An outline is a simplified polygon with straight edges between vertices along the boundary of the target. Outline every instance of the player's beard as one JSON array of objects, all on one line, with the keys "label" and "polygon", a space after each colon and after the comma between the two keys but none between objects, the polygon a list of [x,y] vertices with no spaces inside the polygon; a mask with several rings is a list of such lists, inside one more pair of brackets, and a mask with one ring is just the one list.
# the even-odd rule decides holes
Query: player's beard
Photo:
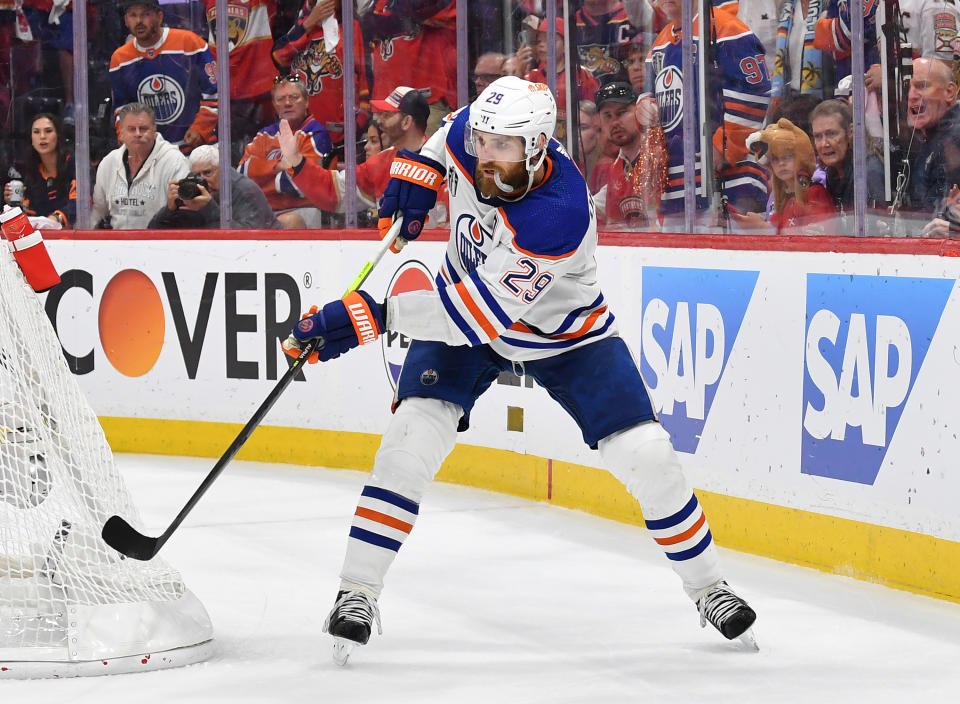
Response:
[{"label": "player's beard", "polygon": [[[528,186],[528,175],[524,162],[482,162],[478,161],[475,170],[475,184],[483,196],[490,197],[515,196],[520,194]],[[484,169],[491,169],[498,172],[500,181],[513,188],[515,190],[508,193],[501,190],[494,179],[494,174],[488,175],[484,173]]]}]

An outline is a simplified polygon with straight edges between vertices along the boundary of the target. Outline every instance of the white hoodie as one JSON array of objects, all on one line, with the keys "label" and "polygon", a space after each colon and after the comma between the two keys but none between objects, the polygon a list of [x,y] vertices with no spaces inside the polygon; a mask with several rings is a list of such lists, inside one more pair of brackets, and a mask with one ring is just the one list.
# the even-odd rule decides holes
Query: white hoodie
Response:
[{"label": "white hoodie", "polygon": [[109,214],[112,229],[145,229],[153,215],[162,207],[166,207],[168,182],[182,178],[189,173],[188,160],[177,147],[168,142],[158,132],[153,149],[129,185],[123,158],[127,150],[124,145],[110,152],[99,164],[94,188],[92,217],[94,226]]}]

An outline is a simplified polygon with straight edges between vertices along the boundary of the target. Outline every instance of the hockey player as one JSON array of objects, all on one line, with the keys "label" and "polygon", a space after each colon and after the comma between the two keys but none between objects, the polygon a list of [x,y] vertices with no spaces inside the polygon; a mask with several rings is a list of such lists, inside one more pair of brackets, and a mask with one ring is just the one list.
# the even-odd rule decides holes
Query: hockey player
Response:
[{"label": "hockey player", "polygon": [[596,278],[597,235],[595,209],[579,170],[554,139],[557,106],[547,86],[508,76],[491,83],[471,105],[454,113],[418,154],[403,150],[393,164],[392,177],[380,206],[381,230],[401,217],[401,238],[416,239],[443,179],[447,179],[454,225],[436,282],[438,290],[403,293],[380,303],[364,291],[354,292],[304,317],[283,347],[296,355],[307,340],[324,338],[316,358],[327,361],[392,329],[413,339],[396,390],[395,411],[353,518],[339,592],[323,628],[335,638],[334,659],[342,665],[355,645],[367,643],[374,623],[380,621],[377,603],[387,571],[416,520],[422,496],[469,421],[473,404],[503,370],[521,369],[536,380],[576,420],[586,444],[599,450],[607,467],[638,500],[651,530],[699,611],[702,626],[709,620],[727,639],[745,635],[757,615],[724,581],[704,511],[685,479],[668,435],[657,421],[648,393]]}]

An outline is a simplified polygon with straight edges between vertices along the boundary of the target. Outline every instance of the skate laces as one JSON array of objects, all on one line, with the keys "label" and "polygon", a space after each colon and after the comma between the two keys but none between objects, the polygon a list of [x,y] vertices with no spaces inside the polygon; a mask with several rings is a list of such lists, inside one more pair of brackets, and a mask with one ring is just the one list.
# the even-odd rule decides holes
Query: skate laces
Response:
[{"label": "skate laces", "polygon": [[355,590],[348,590],[340,593],[334,607],[328,615],[322,627],[322,632],[328,632],[329,627],[334,618],[357,622],[370,626],[376,622],[378,635],[382,635],[382,630],[379,609],[375,599],[364,592]]},{"label": "skate laces", "polygon": [[724,622],[747,604],[731,590],[724,580],[715,585],[697,601],[697,606],[700,616],[700,626],[705,628],[707,620],[719,630]]}]

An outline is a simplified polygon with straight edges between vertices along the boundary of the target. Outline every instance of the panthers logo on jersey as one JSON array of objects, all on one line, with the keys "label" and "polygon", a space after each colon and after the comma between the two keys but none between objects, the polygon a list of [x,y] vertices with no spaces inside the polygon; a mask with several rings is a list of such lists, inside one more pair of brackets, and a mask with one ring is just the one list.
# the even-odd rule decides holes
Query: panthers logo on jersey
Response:
[{"label": "panthers logo on jersey", "polygon": [[322,92],[324,77],[328,76],[334,79],[340,79],[343,75],[343,66],[339,58],[334,53],[327,53],[324,49],[324,40],[321,38],[311,43],[306,51],[299,55],[292,65],[291,70],[296,72],[302,79],[309,95],[316,95]]}]

